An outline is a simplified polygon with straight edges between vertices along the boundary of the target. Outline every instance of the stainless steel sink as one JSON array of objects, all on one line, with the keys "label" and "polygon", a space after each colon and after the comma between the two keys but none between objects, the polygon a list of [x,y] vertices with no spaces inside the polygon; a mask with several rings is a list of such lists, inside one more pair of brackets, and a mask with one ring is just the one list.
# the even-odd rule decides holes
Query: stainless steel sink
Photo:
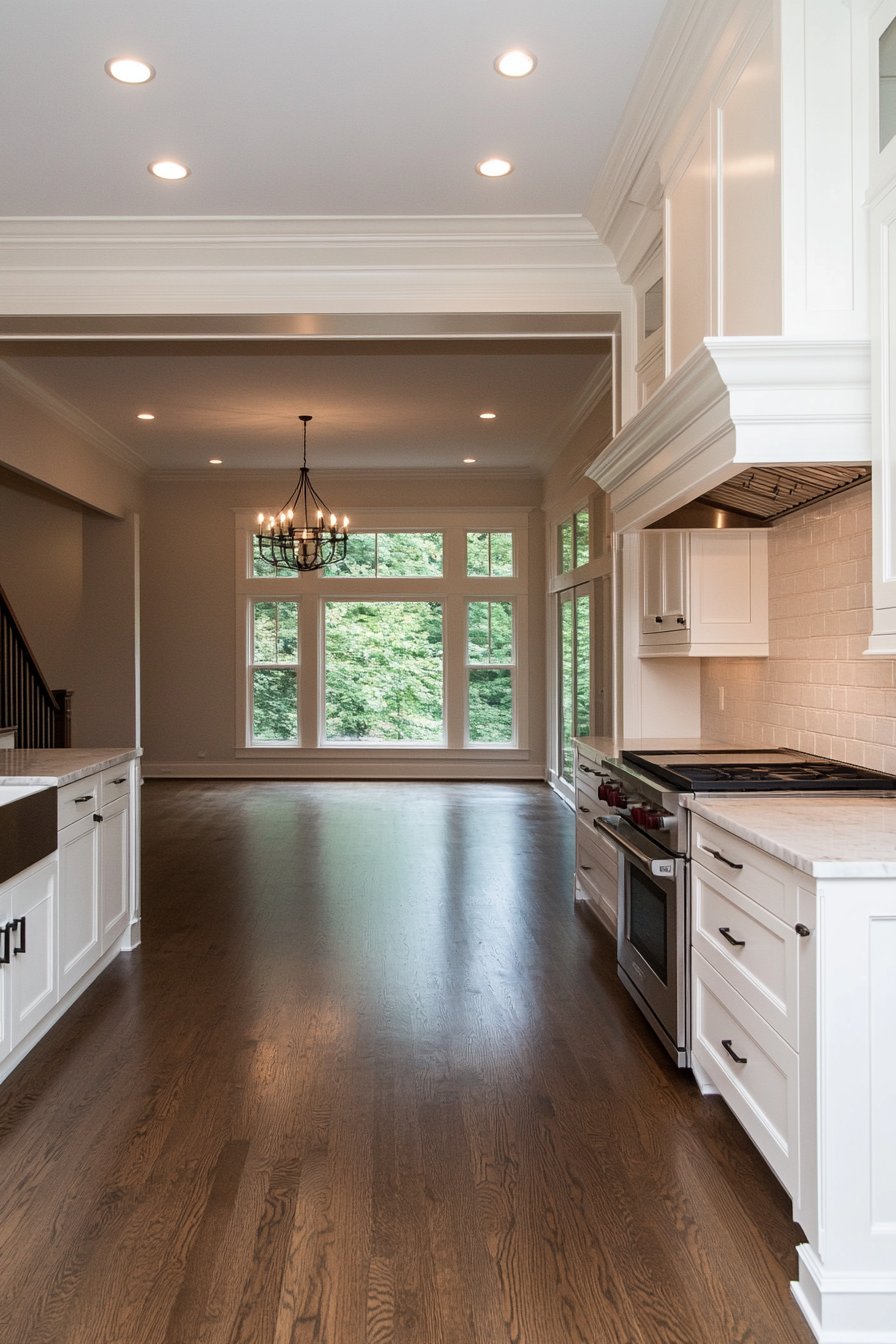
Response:
[{"label": "stainless steel sink", "polygon": [[57,789],[53,786],[0,784],[0,882],[3,882],[57,850]]}]

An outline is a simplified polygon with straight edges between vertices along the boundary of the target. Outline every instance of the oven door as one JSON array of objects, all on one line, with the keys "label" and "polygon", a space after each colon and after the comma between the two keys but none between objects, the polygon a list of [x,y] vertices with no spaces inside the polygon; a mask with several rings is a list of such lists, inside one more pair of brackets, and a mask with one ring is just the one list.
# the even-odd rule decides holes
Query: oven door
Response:
[{"label": "oven door", "polygon": [[619,817],[598,819],[594,824],[617,848],[621,870],[617,938],[618,974],[671,1055],[682,1068],[688,1065],[688,1027],[686,921],[686,859],[652,845],[649,837]]}]

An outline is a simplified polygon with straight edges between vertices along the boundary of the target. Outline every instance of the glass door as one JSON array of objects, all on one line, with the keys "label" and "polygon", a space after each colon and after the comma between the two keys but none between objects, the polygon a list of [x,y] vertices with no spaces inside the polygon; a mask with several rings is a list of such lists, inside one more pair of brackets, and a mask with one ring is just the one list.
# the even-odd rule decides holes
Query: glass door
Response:
[{"label": "glass door", "polygon": [[561,777],[569,783],[573,784],[573,736],[588,736],[592,730],[592,633],[591,584],[582,584],[559,593],[559,748]]}]

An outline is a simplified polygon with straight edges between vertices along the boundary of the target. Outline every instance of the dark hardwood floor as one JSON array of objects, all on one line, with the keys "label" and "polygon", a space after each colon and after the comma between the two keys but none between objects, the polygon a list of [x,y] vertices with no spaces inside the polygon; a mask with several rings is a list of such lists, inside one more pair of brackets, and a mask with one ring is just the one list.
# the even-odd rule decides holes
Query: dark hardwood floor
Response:
[{"label": "dark hardwood floor", "polygon": [[546,787],[514,785],[166,782],[144,787],[144,944],[118,959],[0,1089],[0,1341],[4,1344],[639,1344],[810,1344],[811,1336],[789,1293],[798,1236],[786,1197],[719,1098],[701,1098],[689,1074],[673,1069],[617,980],[611,938],[572,906],[573,816]]}]

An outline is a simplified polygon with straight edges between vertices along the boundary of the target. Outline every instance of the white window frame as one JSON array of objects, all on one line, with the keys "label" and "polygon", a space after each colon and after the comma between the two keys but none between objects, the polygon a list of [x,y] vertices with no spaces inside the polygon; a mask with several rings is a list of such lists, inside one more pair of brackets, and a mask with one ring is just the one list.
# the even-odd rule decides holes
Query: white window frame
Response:
[{"label": "white window frame", "polygon": [[[247,738],[252,750],[262,747],[295,747],[301,744],[301,725],[299,709],[301,689],[301,598],[280,593],[275,596],[260,593],[252,595],[245,607],[248,627],[246,635],[247,645],[246,708]],[[295,670],[297,687],[297,736],[295,740],[285,740],[281,742],[254,742],[254,671],[266,669]],[[296,603],[298,623],[297,656],[295,662],[277,663],[259,663],[254,660],[254,605],[263,602],[283,603],[289,602]]]},{"label": "white window frame", "polygon": [[[459,759],[529,760],[529,674],[528,613],[529,602],[528,545],[529,507],[351,509],[351,530],[358,532],[443,532],[443,575],[396,578],[325,577],[319,572],[285,578],[251,577],[253,542],[258,515],[269,502],[259,501],[258,508],[235,510],[235,754],[237,758],[352,760]],[[328,599],[350,602],[391,598],[443,602],[444,744],[364,744],[328,743],[325,738],[324,604]],[[249,665],[252,600],[299,600],[299,744],[251,744],[247,669]],[[514,602],[514,740],[512,744],[471,744],[468,739],[467,601],[488,599]],[[467,532],[513,532],[514,572],[512,577],[467,576]]]},{"label": "white window frame", "polygon": [[[467,598],[466,607],[466,627],[467,637],[465,641],[466,674],[465,697],[465,740],[469,749],[479,751],[510,746],[514,747],[517,743],[519,719],[517,701],[518,636],[517,632],[519,604],[517,600],[503,596],[475,595]],[[512,734],[510,743],[473,742],[470,737],[469,708],[469,674],[472,669],[510,671],[511,675],[512,709]],[[471,602],[497,602],[495,601],[511,602],[512,637],[511,661],[506,663],[469,662],[469,606]]]}]

